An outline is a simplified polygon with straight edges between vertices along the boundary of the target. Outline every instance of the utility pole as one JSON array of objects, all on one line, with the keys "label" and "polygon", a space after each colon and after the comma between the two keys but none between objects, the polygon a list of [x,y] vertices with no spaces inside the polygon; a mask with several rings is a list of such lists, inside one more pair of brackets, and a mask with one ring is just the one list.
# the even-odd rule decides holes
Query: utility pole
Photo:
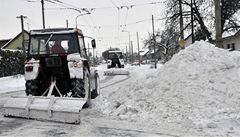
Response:
[{"label": "utility pole", "polygon": [[223,48],[222,41],[222,37],[221,22],[221,8],[220,4],[221,4],[220,0],[214,0],[215,4],[215,16],[216,22],[215,26],[216,32],[216,46],[220,48]]},{"label": "utility pole", "polygon": [[21,23],[22,35],[22,51],[23,49],[24,59],[26,57],[26,53],[25,44],[24,29],[24,20],[25,18],[26,20],[27,16],[19,15],[21,16],[17,16],[16,18],[20,18],[21,19]]},{"label": "utility pole", "polygon": [[126,48],[126,62],[128,62],[128,54],[127,45]]},{"label": "utility pole", "polygon": [[86,13],[84,14],[80,14],[76,16],[75,20],[76,28],[78,27],[78,22],[77,21],[78,17],[91,14],[92,13]]},{"label": "utility pole", "polygon": [[43,29],[45,29],[45,20],[44,7],[44,0],[41,0],[42,10],[42,17],[43,25]]},{"label": "utility pole", "polygon": [[154,17],[152,14],[152,21],[153,35],[153,40],[154,46],[153,44],[154,48],[154,57],[153,55],[154,61],[154,68],[156,69],[157,68],[156,57],[156,49],[155,45],[156,43],[154,29]]},{"label": "utility pole", "polygon": [[139,44],[139,40],[138,31],[137,34],[137,41],[138,49],[138,53],[139,65],[140,67],[140,61],[141,63],[140,58],[140,51]]},{"label": "utility pole", "polygon": [[182,8],[182,0],[179,0],[179,6],[180,20],[180,39],[183,40],[184,40],[184,31],[183,28],[184,30],[183,25],[183,21]]},{"label": "utility pole", "polygon": [[122,30],[122,32],[127,32],[128,33],[129,43],[129,61],[130,63],[130,59],[131,51],[130,53],[131,49],[131,43],[130,32],[125,30]]},{"label": "utility pole", "polygon": [[68,28],[68,20],[66,20],[66,28]]},{"label": "utility pole", "polygon": [[192,43],[196,42],[195,41],[194,32],[194,27],[193,14],[193,1],[191,0],[191,27],[192,33],[191,31],[192,35]]},{"label": "utility pole", "polygon": [[131,63],[133,63],[133,41],[131,41]]}]

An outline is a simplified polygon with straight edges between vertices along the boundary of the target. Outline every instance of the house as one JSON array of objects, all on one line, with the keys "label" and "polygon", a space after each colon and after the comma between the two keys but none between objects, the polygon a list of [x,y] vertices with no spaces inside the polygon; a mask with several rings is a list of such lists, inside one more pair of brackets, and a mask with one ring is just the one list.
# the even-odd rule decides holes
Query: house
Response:
[{"label": "house", "polygon": [[[224,49],[235,50],[239,50],[240,52],[240,30],[236,32],[225,32],[222,34],[223,46]],[[185,38],[185,43],[186,41],[185,47],[186,47],[192,44],[192,35],[189,35],[189,36]]]},{"label": "house", "polygon": [[12,39],[2,39],[4,40],[0,40],[0,48],[1,48]]},{"label": "house", "polygon": [[192,34],[188,35],[185,39],[185,47],[187,47],[191,45],[192,43]]},{"label": "house", "polygon": [[240,50],[240,31],[236,32],[235,34],[233,33],[229,33],[231,34],[227,33],[229,34],[228,36],[225,32],[223,35],[223,48],[225,49],[236,50]]},{"label": "house", "polygon": [[[8,50],[13,51],[22,50],[22,32],[20,33],[12,39],[7,41],[1,48],[3,50]],[[25,49],[27,49],[27,47],[29,39],[29,33],[26,31],[24,31],[24,35],[25,41],[24,40]]]}]

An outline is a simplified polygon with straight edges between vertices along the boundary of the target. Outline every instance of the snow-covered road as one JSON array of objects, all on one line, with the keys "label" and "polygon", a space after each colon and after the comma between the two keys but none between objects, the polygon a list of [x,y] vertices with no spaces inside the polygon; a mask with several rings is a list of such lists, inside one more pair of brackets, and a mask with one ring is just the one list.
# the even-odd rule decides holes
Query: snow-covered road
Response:
[{"label": "snow-covered road", "polygon": [[[89,108],[90,109],[85,109],[81,111],[81,125],[75,125],[59,123],[43,121],[39,121],[31,120],[16,118],[10,118],[4,117],[0,114],[0,136],[20,136],[24,137],[29,136],[40,136],[38,137],[47,136],[62,136],[66,137],[79,136],[155,136],[162,135],[167,137],[176,135],[173,135],[162,133],[152,129],[145,129],[144,125],[137,125],[134,123],[117,119],[111,118],[96,111],[96,110]],[[6,83],[12,83],[5,86],[1,85],[0,96],[0,111],[2,114],[2,109],[3,105],[7,99],[11,96],[16,95],[25,95],[24,86],[24,79],[21,75],[17,77],[8,77],[0,79]],[[124,82],[128,80],[130,76],[105,76],[101,75],[100,79],[101,87],[101,93],[108,91],[111,91],[112,87],[113,84],[115,88],[122,82]]]},{"label": "snow-covered road", "polygon": [[[94,108],[83,109],[80,114],[81,116],[81,124],[77,125],[58,123],[53,122],[30,120],[26,119],[14,118],[10,118],[4,117],[0,114],[0,136],[20,136],[24,137],[29,136],[40,136],[38,137],[47,136],[61,137],[96,136],[127,136],[131,137],[140,136],[152,136],[171,137],[175,137],[185,135],[201,135],[201,133],[190,131],[186,128],[181,126],[174,123],[163,123],[161,126],[157,125],[150,125],[146,123],[139,123],[134,121],[130,121],[107,115],[95,108],[96,107],[102,104],[98,104],[98,99],[93,101]],[[102,70],[100,70],[101,96],[110,94],[123,87],[132,81],[131,77],[135,77],[136,73],[141,70],[139,67],[133,67],[129,66],[129,71],[132,72],[129,76],[125,75],[113,76],[103,76]],[[24,84],[17,83],[16,85],[20,90],[10,92],[9,87],[5,87],[9,90],[5,90],[3,86],[2,88],[0,96],[0,111],[2,114],[2,107],[4,103],[10,96],[15,95],[24,95],[25,93],[23,89]],[[9,83],[15,83],[12,81],[24,82],[24,77],[11,77],[13,78],[7,77]],[[143,66],[144,69],[149,68],[149,66]],[[17,89],[12,84],[12,89]],[[104,108],[104,103],[103,106],[100,108]]]}]

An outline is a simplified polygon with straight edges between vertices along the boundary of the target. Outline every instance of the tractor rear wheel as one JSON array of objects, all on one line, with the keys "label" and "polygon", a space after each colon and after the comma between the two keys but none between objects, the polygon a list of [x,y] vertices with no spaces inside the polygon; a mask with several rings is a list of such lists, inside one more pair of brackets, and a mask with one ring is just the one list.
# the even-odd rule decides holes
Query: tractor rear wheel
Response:
[{"label": "tractor rear wheel", "polygon": [[90,86],[90,82],[89,73],[86,72],[88,71],[84,71],[84,79],[73,79],[71,83],[73,88],[72,88],[71,92],[72,90],[72,97],[85,98],[87,99],[87,101],[85,105],[82,107],[86,108],[90,106],[91,104],[91,97]]},{"label": "tractor rear wheel", "polygon": [[38,96],[39,94],[37,90],[38,89],[37,85],[37,81],[35,80],[28,80],[28,82],[27,80],[25,84],[26,90],[25,91],[27,96],[30,95],[34,96]]},{"label": "tractor rear wheel", "polygon": [[73,89],[72,90],[72,97],[76,97],[83,98],[85,97],[84,82],[82,79],[73,79],[71,84],[72,84]]}]

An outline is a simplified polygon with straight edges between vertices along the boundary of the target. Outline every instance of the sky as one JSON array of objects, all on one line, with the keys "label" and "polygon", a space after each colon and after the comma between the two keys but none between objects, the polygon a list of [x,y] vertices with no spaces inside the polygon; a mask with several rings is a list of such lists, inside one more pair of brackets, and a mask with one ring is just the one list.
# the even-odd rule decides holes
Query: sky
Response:
[{"label": "sky", "polygon": [[[76,27],[76,16],[77,18],[77,26],[83,31],[84,35],[96,38],[97,48],[97,55],[111,47],[114,48],[120,48],[124,53],[129,46],[129,35],[130,33],[130,38],[133,42],[134,51],[137,51],[137,40],[136,33],[139,32],[140,48],[143,47],[143,40],[147,38],[150,32],[152,32],[152,26],[151,17],[154,16],[155,31],[164,29],[165,5],[165,0],[95,0],[49,0],[54,1],[54,4],[45,0],[45,24],[46,28],[66,27],[66,20],[68,20],[68,27]],[[21,14],[28,17],[24,21],[24,27],[27,31],[34,29],[42,29],[42,19],[41,0],[0,0],[0,39],[7,39],[12,38],[21,32],[21,24],[20,19],[15,18]],[[84,10],[80,12],[73,9],[82,9],[87,8],[91,14],[87,15],[81,15],[79,14],[85,14]],[[90,42],[86,38],[86,46]]]}]

